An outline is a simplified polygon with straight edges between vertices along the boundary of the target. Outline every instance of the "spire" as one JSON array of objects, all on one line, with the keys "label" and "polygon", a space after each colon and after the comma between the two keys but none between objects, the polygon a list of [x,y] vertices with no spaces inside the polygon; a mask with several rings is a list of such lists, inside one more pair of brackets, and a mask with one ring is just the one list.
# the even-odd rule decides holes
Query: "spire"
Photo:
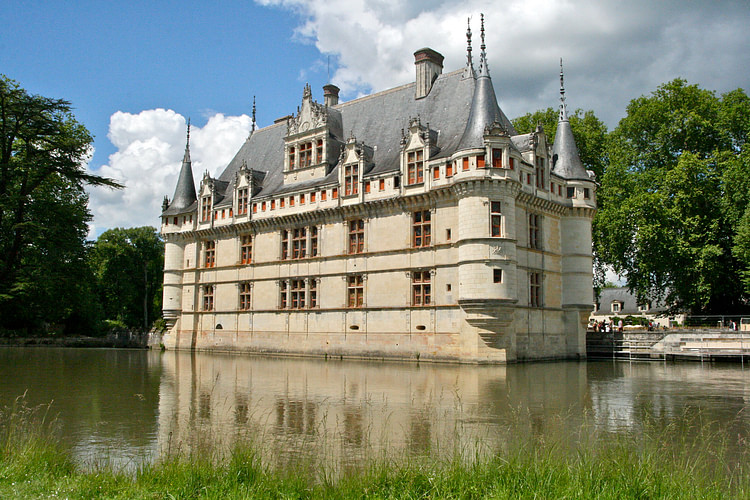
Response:
[{"label": "spire", "polygon": [[480,30],[481,41],[480,50],[481,50],[480,55],[479,76],[489,75],[489,71],[487,63],[486,50],[485,40],[484,17],[483,12],[480,16],[481,27]]},{"label": "spire", "polygon": [[251,135],[256,129],[256,97],[254,94],[253,98],[252,117]]},{"label": "spire", "polygon": [[190,119],[188,119],[187,136],[185,151],[182,164],[173,198],[171,203],[165,212],[174,213],[180,213],[192,205],[197,200],[194,181],[192,171],[189,147],[190,133]]},{"label": "spire", "polygon": [[563,77],[562,58],[560,61],[560,111],[558,124],[552,151],[552,171],[556,174],[566,179],[589,180],[589,177],[579,155],[568,117],[567,112]]},{"label": "spire", "polygon": [[568,118],[566,104],[565,99],[564,79],[562,58],[560,58],[560,102],[561,100],[560,109],[560,120],[567,120]]},{"label": "spire", "polygon": [[464,73],[463,78],[467,78],[470,77],[475,78],[475,74],[474,69],[472,55],[472,34],[470,26],[470,22],[471,18],[469,17],[467,20],[467,29],[466,33],[467,43],[467,64]]},{"label": "spire", "polygon": [[482,23],[481,34],[482,38],[479,73],[477,77],[470,111],[465,130],[459,144],[458,149],[483,147],[484,143],[483,139],[485,127],[494,123],[499,123],[511,136],[518,133],[498,105],[494,89],[487,65],[484,38],[484,24],[482,15]]},{"label": "spire", "polygon": [[187,127],[187,131],[186,146],[184,155],[183,159],[183,163],[188,162],[186,163],[191,163],[189,150],[190,132],[190,116],[188,119]]}]

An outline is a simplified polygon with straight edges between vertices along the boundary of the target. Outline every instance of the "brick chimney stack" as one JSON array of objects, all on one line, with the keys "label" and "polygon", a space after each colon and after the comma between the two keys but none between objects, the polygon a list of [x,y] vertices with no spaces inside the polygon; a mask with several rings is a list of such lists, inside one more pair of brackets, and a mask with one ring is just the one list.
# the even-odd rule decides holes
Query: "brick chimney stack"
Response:
[{"label": "brick chimney stack", "polygon": [[324,102],[325,106],[334,106],[338,104],[339,100],[339,96],[338,96],[340,89],[336,86],[332,84],[328,84],[323,86],[324,96]]},{"label": "brick chimney stack", "polygon": [[442,73],[444,56],[437,52],[429,48],[424,48],[414,52],[416,71],[416,83],[415,98],[418,99],[425,97],[428,95],[435,80]]}]

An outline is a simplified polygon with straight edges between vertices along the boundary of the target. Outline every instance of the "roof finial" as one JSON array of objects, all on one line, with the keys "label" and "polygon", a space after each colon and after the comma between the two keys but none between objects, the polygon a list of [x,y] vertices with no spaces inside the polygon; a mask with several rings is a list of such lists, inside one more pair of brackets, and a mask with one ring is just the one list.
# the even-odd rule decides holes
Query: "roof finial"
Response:
[{"label": "roof finial", "polygon": [[563,62],[561,57],[560,60],[560,102],[561,100],[560,109],[560,120],[568,120],[566,105],[565,91],[564,87],[564,83]]},{"label": "roof finial", "polygon": [[256,97],[254,94],[253,98],[252,117],[252,123],[251,134],[256,128]]},{"label": "roof finial", "polygon": [[186,148],[189,148],[190,134],[190,117],[188,118],[187,129],[187,135]]},{"label": "roof finial", "polygon": [[485,34],[484,21],[484,17],[483,13],[480,14],[481,28],[481,44],[480,48],[482,53],[482,58],[486,57],[485,51],[486,47],[485,42]]},{"label": "roof finial", "polygon": [[472,39],[472,34],[470,26],[470,16],[467,20],[467,30],[466,34],[467,40],[467,66],[473,66],[472,55],[472,49],[471,45]]},{"label": "roof finial", "polygon": [[484,21],[484,17],[483,12],[480,16],[481,27],[480,30],[481,37],[481,41],[480,50],[481,48],[480,57],[479,76],[489,76],[488,66],[487,61],[486,53],[485,36]]}]

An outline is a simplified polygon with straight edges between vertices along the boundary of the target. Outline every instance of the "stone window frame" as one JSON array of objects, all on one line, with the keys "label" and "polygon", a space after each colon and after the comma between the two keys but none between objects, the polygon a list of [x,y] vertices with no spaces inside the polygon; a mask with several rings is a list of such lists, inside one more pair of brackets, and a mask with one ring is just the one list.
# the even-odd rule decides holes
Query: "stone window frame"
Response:
[{"label": "stone window frame", "polygon": [[303,278],[295,277],[296,278],[283,279],[279,281],[279,309],[290,310],[302,310],[318,308],[318,283],[319,279],[312,277]]},{"label": "stone window frame", "polygon": [[423,184],[425,181],[425,151],[423,147],[418,149],[410,150],[405,153],[406,172],[407,184],[409,186]]},{"label": "stone window frame", "polygon": [[249,201],[249,187],[238,188],[237,195],[237,215],[244,215],[248,213]]},{"label": "stone window frame", "polygon": [[216,240],[206,240],[203,242],[204,258],[203,262],[205,268],[212,268],[216,267],[216,250],[217,244]]},{"label": "stone window frame", "polygon": [[351,255],[364,253],[365,249],[365,223],[364,219],[353,219],[346,221],[348,232],[348,238],[347,253]]},{"label": "stone window frame", "polygon": [[248,233],[240,235],[240,264],[252,264],[252,256],[253,238],[251,234]]},{"label": "stone window frame", "polygon": [[212,195],[201,196],[201,222],[208,222],[211,220],[212,206]]},{"label": "stone window frame", "polygon": [[546,158],[537,154],[535,162],[536,184],[537,188],[544,190],[545,186],[545,182]]},{"label": "stone window frame", "polygon": [[204,285],[201,287],[202,291],[202,311],[206,311],[206,312],[214,310],[214,303],[215,285]]},{"label": "stone window frame", "polygon": [[529,277],[529,307],[535,308],[539,308],[543,307],[543,273],[540,271],[529,271],[528,275]]},{"label": "stone window frame", "polygon": [[433,305],[432,300],[432,276],[435,270],[416,270],[411,272],[411,307],[429,307]]},{"label": "stone window frame", "polygon": [[344,165],[344,196],[353,196],[358,194],[359,178],[359,163],[352,163]]},{"label": "stone window frame", "polygon": [[614,313],[621,313],[624,307],[624,303],[620,301],[615,300],[611,302],[611,312]]},{"label": "stone window frame", "polygon": [[428,209],[426,210],[420,210],[412,212],[411,223],[412,221],[412,239],[411,237],[412,248],[426,248],[432,245],[431,231],[432,215],[432,211]]},{"label": "stone window frame", "polygon": [[316,225],[304,226],[280,230],[280,260],[284,261],[289,260],[301,260],[320,256],[319,255],[320,228]]},{"label": "stone window frame", "polygon": [[536,250],[542,250],[542,231],[543,217],[541,214],[534,212],[528,212],[528,233],[529,237],[528,242],[528,248]]},{"label": "stone window frame", "polygon": [[502,222],[502,203],[499,201],[492,201],[491,199],[490,203],[490,237],[503,237]]},{"label": "stone window frame", "polygon": [[351,274],[346,277],[347,289],[347,308],[360,308],[364,307],[364,284],[365,280],[363,274]]},{"label": "stone window frame", "polygon": [[244,311],[251,310],[252,306],[252,283],[247,281],[238,283],[239,306],[239,310]]}]

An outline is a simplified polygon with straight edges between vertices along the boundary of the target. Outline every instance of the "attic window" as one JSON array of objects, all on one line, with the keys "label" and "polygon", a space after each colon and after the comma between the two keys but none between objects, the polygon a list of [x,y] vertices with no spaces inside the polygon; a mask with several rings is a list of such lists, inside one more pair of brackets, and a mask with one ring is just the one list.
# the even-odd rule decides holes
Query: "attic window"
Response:
[{"label": "attic window", "polygon": [[424,171],[423,150],[418,150],[407,153],[407,177],[409,185],[424,183]]},{"label": "attic window", "polygon": [[211,196],[206,196],[201,199],[201,220],[205,222],[206,221],[210,220],[211,212]]},{"label": "attic window", "polygon": [[502,149],[494,148],[492,150],[492,167],[495,168],[502,168]]},{"label": "attic window", "polygon": [[611,312],[616,313],[617,313],[621,312],[623,307],[623,303],[618,301],[613,301],[611,304]]},{"label": "attic window", "polygon": [[358,164],[345,165],[344,181],[345,187],[345,195],[352,195],[358,193],[359,176],[358,169]]},{"label": "attic window", "polygon": [[237,209],[238,215],[246,214],[248,209],[248,188],[242,188],[238,190],[238,196]]},{"label": "attic window", "polygon": [[312,142],[307,142],[299,145],[299,168],[304,168],[309,167],[312,163]]},{"label": "attic window", "polygon": [[322,138],[317,140],[316,149],[316,163],[319,164],[323,162],[323,142]]}]

